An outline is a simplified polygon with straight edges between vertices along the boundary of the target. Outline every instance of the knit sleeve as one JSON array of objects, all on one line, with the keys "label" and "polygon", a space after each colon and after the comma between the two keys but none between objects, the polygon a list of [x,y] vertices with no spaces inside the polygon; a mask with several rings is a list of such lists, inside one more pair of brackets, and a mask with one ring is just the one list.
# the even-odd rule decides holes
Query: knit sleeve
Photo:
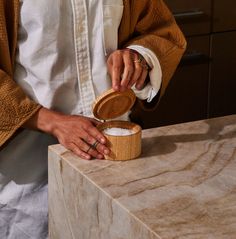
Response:
[{"label": "knit sleeve", "polygon": [[24,93],[18,85],[16,85],[14,81],[4,72],[0,69],[0,146],[2,146],[16,131],[18,129],[32,116],[38,111],[41,106],[34,102],[29,99]]}]

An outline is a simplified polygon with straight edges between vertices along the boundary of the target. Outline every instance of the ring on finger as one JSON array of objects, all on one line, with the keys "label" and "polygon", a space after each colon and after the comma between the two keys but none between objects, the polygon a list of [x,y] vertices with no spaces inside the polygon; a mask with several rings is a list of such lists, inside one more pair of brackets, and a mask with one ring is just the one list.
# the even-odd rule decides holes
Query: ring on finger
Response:
[{"label": "ring on finger", "polygon": [[141,67],[147,69],[145,70],[149,70],[150,69],[148,64],[147,63],[145,59],[142,55],[138,53],[137,56],[138,54],[138,58],[137,59],[133,59],[134,64],[135,63],[138,63]]},{"label": "ring on finger", "polygon": [[141,67],[147,70],[151,69],[150,68],[144,59],[139,58],[139,59],[133,61],[134,63],[138,63]]},{"label": "ring on finger", "polygon": [[97,139],[93,144],[89,145],[89,147],[86,152],[87,154],[92,147],[92,149],[96,149],[96,148],[99,143],[99,142]]},{"label": "ring on finger", "polygon": [[87,148],[86,152],[87,154],[92,147],[92,145],[90,145],[88,149]]},{"label": "ring on finger", "polygon": [[90,146],[94,149],[96,149],[96,148],[99,143],[99,141],[97,140]]}]

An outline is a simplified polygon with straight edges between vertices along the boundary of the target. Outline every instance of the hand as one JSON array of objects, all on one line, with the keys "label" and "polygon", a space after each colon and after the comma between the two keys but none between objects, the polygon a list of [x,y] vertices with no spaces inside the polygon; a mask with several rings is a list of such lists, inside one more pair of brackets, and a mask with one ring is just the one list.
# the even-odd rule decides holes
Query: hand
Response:
[{"label": "hand", "polygon": [[43,108],[41,108],[36,115],[29,120],[25,123],[24,127],[32,128],[41,130],[47,133],[51,134],[56,137],[61,144],[68,149],[74,152],[75,154],[84,159],[88,159],[94,158],[103,159],[105,154],[109,154],[109,149],[105,146],[106,142],[106,139],[100,131],[96,127],[100,122],[94,119],[82,116],[70,115],[66,115]]},{"label": "hand", "polygon": [[148,73],[148,66],[144,58],[137,52],[133,50],[129,49],[125,49],[121,50],[117,50],[112,53],[108,58],[107,63],[108,71],[111,77],[112,81],[112,88],[117,91],[124,91],[131,88],[134,84],[136,88],[136,89],[140,90],[144,87],[146,78]]}]

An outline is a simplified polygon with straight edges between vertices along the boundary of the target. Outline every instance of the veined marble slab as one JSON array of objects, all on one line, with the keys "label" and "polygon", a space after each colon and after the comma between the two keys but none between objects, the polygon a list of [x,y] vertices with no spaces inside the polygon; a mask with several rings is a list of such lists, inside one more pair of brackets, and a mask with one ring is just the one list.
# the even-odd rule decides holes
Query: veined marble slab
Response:
[{"label": "veined marble slab", "polygon": [[50,239],[199,239],[236,239],[236,115],[230,116],[157,128],[144,130],[142,140],[142,155],[138,159],[122,162],[99,160],[86,161],[79,158],[59,145],[49,146],[49,195]]}]

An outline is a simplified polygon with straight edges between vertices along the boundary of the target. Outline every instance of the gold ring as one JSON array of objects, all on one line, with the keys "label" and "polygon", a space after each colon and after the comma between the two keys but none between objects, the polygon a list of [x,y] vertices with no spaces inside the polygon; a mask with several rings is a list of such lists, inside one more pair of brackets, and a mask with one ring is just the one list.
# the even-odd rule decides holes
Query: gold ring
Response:
[{"label": "gold ring", "polygon": [[138,58],[137,60],[133,60],[134,63],[138,63],[141,67],[146,69],[147,70],[151,69],[150,68],[147,63],[144,57],[140,54],[139,53]]},{"label": "gold ring", "polygon": [[134,63],[142,63],[143,61],[143,59],[141,58],[136,59],[138,60],[133,60]]},{"label": "gold ring", "polygon": [[141,67],[147,70],[150,70],[150,68],[147,63],[142,61],[136,60],[135,59],[134,63],[138,63]]}]

